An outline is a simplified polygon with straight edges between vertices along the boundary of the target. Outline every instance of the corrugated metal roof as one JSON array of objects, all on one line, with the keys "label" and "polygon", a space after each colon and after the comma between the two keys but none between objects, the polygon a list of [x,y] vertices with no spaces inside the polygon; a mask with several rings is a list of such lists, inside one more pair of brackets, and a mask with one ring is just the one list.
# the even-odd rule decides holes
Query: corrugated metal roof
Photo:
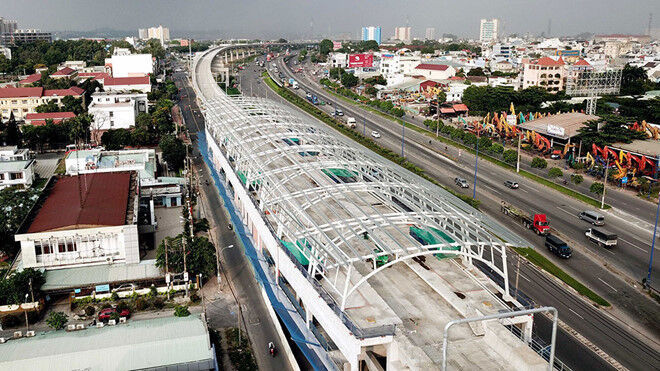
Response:
[{"label": "corrugated metal roof", "polygon": [[46,283],[40,288],[44,291],[53,291],[65,289],[88,287],[115,282],[128,282],[163,277],[164,275],[155,264],[155,260],[144,260],[137,264],[110,264],[76,267],[72,268],[49,270],[45,272]]},{"label": "corrugated metal roof", "polygon": [[58,179],[48,197],[30,226],[27,233],[34,233],[52,230],[75,228],[83,228],[103,226],[115,226],[124,225],[127,211],[131,176],[129,172],[115,172],[111,173],[95,173],[79,176],[69,176]]},{"label": "corrugated metal roof", "polygon": [[201,318],[195,315],[187,317],[168,317],[134,321],[119,325],[68,332],[62,330],[49,332],[32,337],[12,340],[0,345],[0,369],[15,370],[72,370],[76,369],[105,370],[129,370],[150,368],[189,363],[211,363],[214,356],[209,340],[208,332]]}]

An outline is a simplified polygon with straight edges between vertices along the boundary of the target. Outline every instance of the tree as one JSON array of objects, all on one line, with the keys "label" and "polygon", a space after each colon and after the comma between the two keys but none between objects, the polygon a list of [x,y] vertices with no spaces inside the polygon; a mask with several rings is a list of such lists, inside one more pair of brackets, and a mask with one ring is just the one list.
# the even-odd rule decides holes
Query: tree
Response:
[{"label": "tree", "polygon": [[467,74],[467,76],[485,76],[485,74],[483,68],[479,67],[475,68],[472,68]]},{"label": "tree", "polygon": [[591,184],[590,188],[590,192],[600,195],[602,194],[604,190],[604,186],[603,183],[597,182],[595,182]]},{"label": "tree", "polygon": [[81,143],[86,141],[89,137],[89,131],[91,124],[93,120],[92,116],[88,114],[81,114],[69,120],[69,125],[70,129],[68,133],[70,141],[77,143]]},{"label": "tree", "polygon": [[344,69],[339,67],[334,67],[336,68],[331,68],[329,71],[329,77],[333,79],[338,79],[346,73]]},{"label": "tree", "polygon": [[363,81],[367,84],[374,85],[386,85],[387,83],[386,79],[381,75],[375,75],[377,76],[373,76],[366,79]]},{"label": "tree", "polygon": [[582,183],[584,180],[583,176],[578,174],[572,174],[571,176],[571,180],[574,184],[578,185]]},{"label": "tree", "polygon": [[50,312],[50,313],[47,319],[46,318],[46,323],[52,328],[56,330],[58,330],[63,329],[66,325],[68,321],[68,316],[63,312]]},{"label": "tree", "polygon": [[537,157],[535,157],[532,159],[531,166],[533,168],[545,169],[547,166],[547,162],[545,159]]},{"label": "tree", "polygon": [[111,129],[103,133],[101,137],[101,142],[107,150],[114,150],[123,149],[124,147],[132,145],[132,135],[130,130],[124,129]]},{"label": "tree", "polygon": [[328,54],[333,50],[333,46],[334,46],[332,41],[328,39],[325,39],[320,42],[319,47],[319,53],[324,56]]},{"label": "tree", "polygon": [[184,160],[186,156],[186,148],[182,141],[178,138],[171,134],[167,134],[162,137],[159,143],[159,147],[162,151],[164,160],[168,164],[169,168],[176,171],[183,167]]},{"label": "tree", "polygon": [[552,167],[548,172],[548,176],[551,178],[555,178],[563,176],[563,173],[561,169],[557,167]]},{"label": "tree", "polygon": [[514,164],[517,162],[518,154],[516,150],[509,149],[509,150],[504,151],[503,156],[504,161],[510,164]]},{"label": "tree", "polygon": [[60,108],[55,100],[49,100],[47,103],[39,105],[35,109],[37,113],[39,113],[60,112]]},{"label": "tree", "polygon": [[642,95],[648,90],[653,89],[653,84],[648,80],[646,72],[642,67],[634,67],[628,64],[623,67],[622,75],[620,95]]},{"label": "tree", "polygon": [[342,85],[348,88],[354,87],[354,86],[358,85],[359,81],[359,77],[358,79],[354,74],[350,73],[345,73],[341,75],[341,81]]},{"label": "tree", "polygon": [[175,237],[169,238],[158,246],[156,254],[156,265],[165,269],[165,243],[167,243],[168,253],[168,264],[170,272],[183,272],[183,244],[186,243],[186,267],[191,274],[195,275],[202,273],[206,278],[216,274],[216,265],[215,246],[205,237],[197,237],[191,238],[180,234]]},{"label": "tree", "polygon": [[439,103],[443,103],[446,102],[447,96],[445,92],[443,91],[439,91],[437,95],[436,94],[436,98]]}]

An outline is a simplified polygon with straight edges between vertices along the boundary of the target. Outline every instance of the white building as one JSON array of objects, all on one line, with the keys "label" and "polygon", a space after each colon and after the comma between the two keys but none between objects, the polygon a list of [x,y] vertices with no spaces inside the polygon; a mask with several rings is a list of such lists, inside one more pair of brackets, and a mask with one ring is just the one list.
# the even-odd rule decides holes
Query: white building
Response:
[{"label": "white building", "polygon": [[135,126],[135,120],[138,114],[148,112],[148,103],[147,94],[143,93],[133,93],[107,92],[97,92],[92,94],[92,101],[88,108],[89,114],[95,118],[91,128],[93,137],[99,137],[104,132],[110,129],[116,129],[120,128],[127,129]]},{"label": "white building", "polygon": [[135,149],[111,151],[106,151],[99,149],[86,150],[70,151],[65,158],[65,170],[67,175],[73,175],[97,173],[131,171],[137,172],[142,186],[143,181],[147,183],[155,183],[156,159],[155,149]]},{"label": "white building", "polygon": [[126,56],[131,55],[131,52],[129,48],[124,48],[116,47],[113,51],[113,55],[120,56]]},{"label": "white building", "polygon": [[381,42],[381,27],[369,26],[365,26],[367,27],[362,27],[362,36],[361,40],[364,41],[375,40],[380,46]]},{"label": "white building", "polygon": [[111,70],[112,77],[132,77],[150,75],[154,73],[154,63],[151,54],[131,54],[127,55],[114,55],[110,58],[106,59],[106,67]]},{"label": "white building", "polygon": [[425,39],[428,40],[435,40],[435,28],[431,27],[427,28],[426,27],[425,35]]},{"label": "white building", "polygon": [[405,80],[405,75],[410,75],[421,62],[421,55],[417,54],[402,54],[397,52],[396,54],[382,54],[379,69],[380,74],[387,80],[388,86],[400,83]]},{"label": "white building", "polygon": [[394,40],[399,40],[405,43],[409,43],[412,39],[411,34],[411,27],[396,27],[395,30]]},{"label": "white building", "polygon": [[450,83],[448,89],[446,92],[446,102],[458,102],[462,101],[462,97],[464,92],[470,85],[462,83]]},{"label": "white building", "polygon": [[8,146],[4,147],[0,147],[0,189],[12,186],[18,186],[27,187],[31,186],[34,178],[34,160],[29,158],[29,151],[26,149],[20,149],[16,146]]},{"label": "white building", "polygon": [[496,17],[492,19],[481,19],[480,24],[480,41],[483,43],[487,43],[496,41],[498,37],[499,25],[499,21]]},{"label": "white building", "polygon": [[31,222],[26,228],[15,235],[15,240],[21,244],[21,259],[23,268],[50,269],[70,268],[94,265],[135,264],[140,262],[139,253],[137,222],[138,198],[135,174],[127,172],[119,173],[99,173],[82,176],[62,177],[57,180]]},{"label": "white building", "polygon": [[149,76],[142,76],[140,77],[108,77],[104,79],[103,84],[105,90],[109,92],[132,92],[136,91],[144,93],[147,93],[151,91],[151,85]]},{"label": "white building", "polygon": [[145,29],[139,29],[138,32],[140,40],[156,39],[160,41],[161,45],[165,45],[166,42],[170,41],[170,35],[169,28],[160,25],[156,27],[152,27]]},{"label": "white building", "polygon": [[413,76],[422,76],[426,79],[437,81],[442,80],[446,80],[455,75],[456,71],[453,67],[443,64],[436,64],[422,63],[415,67],[414,71],[412,73]]},{"label": "white building", "polygon": [[12,57],[11,49],[3,46],[0,46],[0,54],[5,56],[5,58],[10,60]]},{"label": "white building", "polygon": [[328,56],[328,60],[327,60],[330,65],[331,68],[336,68],[338,67],[343,68],[347,68],[348,66],[348,54],[346,53],[333,53]]},{"label": "white building", "polygon": [[76,70],[80,71],[86,68],[87,66],[87,62],[85,61],[65,61],[62,65],[61,67],[65,68],[67,67]]}]

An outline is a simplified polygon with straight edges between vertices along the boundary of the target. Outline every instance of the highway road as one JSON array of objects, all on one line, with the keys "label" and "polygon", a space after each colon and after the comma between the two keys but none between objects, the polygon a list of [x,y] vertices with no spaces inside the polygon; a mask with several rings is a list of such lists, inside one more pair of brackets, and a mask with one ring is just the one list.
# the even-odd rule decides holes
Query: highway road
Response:
[{"label": "highway road", "polygon": [[[273,341],[278,349],[282,349],[275,326],[271,321],[265,302],[261,293],[261,289],[254,276],[251,268],[238,239],[234,232],[226,227],[230,224],[227,212],[209,174],[197,148],[196,135],[192,134],[204,130],[204,119],[196,104],[194,90],[190,87],[186,75],[182,73],[175,73],[174,79],[179,90],[180,101],[179,105],[189,130],[192,135],[194,164],[201,174],[200,192],[204,192],[209,203],[209,207],[214,214],[205,216],[214,221],[217,226],[215,238],[217,250],[230,245],[236,246],[222,251],[221,258],[226,273],[232,282],[243,311],[244,325],[246,327],[260,370],[293,370],[285,356],[271,357],[268,351],[268,342]],[[206,185],[205,180],[209,180],[210,185]],[[298,350],[294,345],[293,349]]]},{"label": "highway road", "polygon": [[[573,258],[561,263],[552,255],[547,256],[572,273],[580,273],[578,277],[615,304],[616,309],[605,311],[597,309],[588,302],[569,293],[563,286],[527,264],[521,266],[520,290],[526,293],[539,305],[553,305],[558,308],[564,321],[609,354],[631,369],[645,369],[660,367],[660,356],[657,350],[657,305],[633,288],[626,282],[610,272],[578,250]],[[506,225],[541,247],[541,240],[529,231],[525,231],[510,220],[501,218],[499,212],[499,202],[506,193],[507,200],[516,204],[534,200],[535,204],[566,209],[570,213],[569,205],[578,211],[583,207],[580,203],[558,202],[560,198],[552,192],[533,184],[527,187],[529,180],[514,177],[523,187],[516,192],[502,187],[503,181],[512,177],[508,174],[502,174],[502,170],[482,161],[482,171],[478,179],[479,197],[483,203],[482,210],[497,217]],[[473,165],[469,165],[469,154],[461,154],[434,141],[429,146],[428,138],[410,130],[406,130],[406,155],[408,159],[424,168],[430,175],[451,186],[456,175],[471,179]],[[400,152],[401,141],[400,126],[340,101],[333,104],[339,105],[348,116],[356,117],[360,129],[368,133],[375,129],[383,135],[378,140],[381,145]],[[242,72],[243,89],[264,96],[264,84],[259,82],[259,72],[255,73],[253,66]],[[566,349],[559,349],[560,358],[569,362],[573,360],[579,363],[576,368],[582,369],[605,366],[596,366],[597,360],[568,353]],[[304,90],[313,91],[322,99],[329,101],[335,100],[307,81],[285,69],[284,71],[301,83]],[[626,325],[633,316],[642,319],[643,326],[647,326],[649,337],[645,337]],[[560,217],[552,222],[556,228],[563,228],[562,221],[566,224],[580,224],[567,217]],[[575,349],[572,345],[561,348]],[[438,152],[448,152],[446,157]],[[510,266],[510,271],[515,272],[515,267]],[[279,61],[280,71],[284,67]],[[332,108],[326,107],[328,113]],[[566,339],[571,337],[564,333]]]}]

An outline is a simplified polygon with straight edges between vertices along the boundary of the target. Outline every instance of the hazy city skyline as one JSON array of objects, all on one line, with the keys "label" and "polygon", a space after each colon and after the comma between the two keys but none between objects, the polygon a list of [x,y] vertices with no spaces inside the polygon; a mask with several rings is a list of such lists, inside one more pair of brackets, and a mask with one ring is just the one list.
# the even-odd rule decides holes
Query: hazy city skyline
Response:
[{"label": "hazy city skyline", "polygon": [[[411,25],[413,37],[423,38],[426,27],[436,28],[436,38],[448,32],[463,37],[478,38],[480,18],[499,18],[502,22],[501,34],[539,34],[546,32],[551,18],[551,35],[574,35],[582,32],[605,33],[646,33],[650,12],[660,18],[660,2],[655,0],[638,0],[633,7],[625,2],[610,0],[561,0],[550,2],[515,0],[480,0],[456,3],[427,0],[409,1],[407,6],[401,7],[402,2],[390,0],[376,1],[339,0],[332,2],[293,0],[282,2],[263,0],[240,2],[220,0],[202,0],[191,2],[168,0],[109,1],[105,0],[51,0],[47,2],[31,0],[4,0],[0,16],[19,21],[19,28],[38,28],[51,31],[88,31],[107,29],[137,33],[138,28],[156,24],[163,24],[171,29],[173,38],[184,37],[188,34],[215,34],[219,37],[249,37],[260,38],[275,37],[300,38],[347,35],[357,39],[362,26],[374,25],[383,27],[383,39],[390,39],[396,26]],[[657,29],[658,20],[651,26]]]}]

